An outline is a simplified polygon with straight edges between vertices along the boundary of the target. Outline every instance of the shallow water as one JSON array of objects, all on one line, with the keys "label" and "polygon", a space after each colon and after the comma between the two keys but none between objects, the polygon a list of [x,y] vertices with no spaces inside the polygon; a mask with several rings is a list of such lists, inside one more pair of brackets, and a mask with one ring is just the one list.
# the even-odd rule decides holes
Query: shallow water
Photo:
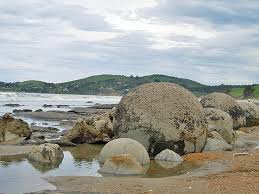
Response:
[{"label": "shallow water", "polygon": [[[107,176],[98,173],[100,166],[98,159],[99,154],[103,146],[101,145],[89,145],[85,144],[72,148],[64,148],[64,158],[62,162],[59,166],[44,166],[37,163],[32,163],[27,160],[25,155],[2,157],[0,157],[0,193],[16,194],[35,191],[50,189],[51,190],[56,188],[44,180],[44,177],[53,176],[92,176],[96,177]],[[172,168],[168,168],[168,163],[164,164],[159,164],[156,162],[152,161],[146,173],[143,177],[150,178],[161,177],[174,176],[184,174],[192,170],[198,167],[185,162],[177,166]],[[167,168],[163,168],[163,166]]]}]

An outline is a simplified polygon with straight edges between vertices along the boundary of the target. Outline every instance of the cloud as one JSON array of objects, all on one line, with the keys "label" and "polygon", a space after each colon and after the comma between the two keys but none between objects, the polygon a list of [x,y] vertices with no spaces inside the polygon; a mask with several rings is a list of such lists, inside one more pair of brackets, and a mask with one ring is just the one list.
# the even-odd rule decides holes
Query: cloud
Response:
[{"label": "cloud", "polygon": [[135,0],[122,2],[118,0],[107,1],[101,0],[36,0],[10,0],[0,2],[0,75],[2,81],[14,81],[32,79],[57,82],[72,80],[96,74],[106,73],[130,75],[143,75],[157,73],[189,78],[207,84],[235,84],[259,82],[258,72],[259,44],[259,2],[254,0],[246,1],[237,0],[221,1],[214,0],[210,1],[201,0],[191,1],[184,0],[180,1],[172,0]]}]

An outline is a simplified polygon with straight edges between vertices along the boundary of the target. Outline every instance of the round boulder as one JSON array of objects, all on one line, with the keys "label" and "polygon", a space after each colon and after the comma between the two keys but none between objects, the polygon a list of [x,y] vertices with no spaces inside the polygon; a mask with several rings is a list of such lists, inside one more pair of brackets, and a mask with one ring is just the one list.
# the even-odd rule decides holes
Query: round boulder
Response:
[{"label": "round boulder", "polygon": [[111,141],[105,145],[101,151],[99,159],[100,162],[103,163],[109,158],[116,155],[127,154],[129,154],[135,157],[138,162],[143,165],[146,164],[150,163],[149,155],[148,154],[146,150],[143,146],[143,145],[138,142],[135,140],[128,138],[120,138]]},{"label": "round boulder", "polygon": [[245,114],[246,120],[246,126],[249,127],[259,125],[259,106],[258,106],[255,104],[251,102],[239,101],[238,102],[238,103],[241,107]]},{"label": "round boulder", "polygon": [[215,131],[219,133],[226,142],[230,144],[234,144],[236,137],[235,131],[233,129],[233,120],[231,116],[229,114],[222,110],[213,108],[205,108],[204,110],[207,121],[209,125],[208,126],[209,132]]},{"label": "round boulder", "polygon": [[183,158],[179,155],[173,151],[168,149],[164,150],[157,155],[156,154],[155,160],[159,160],[173,162],[183,162]]},{"label": "round boulder", "polygon": [[140,163],[139,163],[135,157],[129,154],[122,154],[120,155],[114,155],[107,159],[102,167],[98,172],[103,173],[113,174],[118,175],[139,175],[144,173],[144,170]]},{"label": "round boulder", "polygon": [[46,143],[36,147],[29,153],[28,158],[29,160],[42,163],[53,164],[58,164],[62,162],[64,155],[62,150],[59,145],[55,144],[52,144]]},{"label": "round boulder", "polygon": [[222,110],[228,113],[233,119],[233,128],[236,129],[245,126],[246,122],[246,118],[244,112],[240,106],[236,101],[235,99],[228,95],[223,93],[212,93],[202,98],[201,102],[204,108],[213,108]]},{"label": "round boulder", "polygon": [[193,152],[200,152],[203,150],[207,136],[207,125],[204,114],[203,108],[198,100],[191,92],[176,84],[170,83],[149,83],[141,86],[124,96],[120,102],[115,113],[113,131],[116,137],[126,137],[134,139],[142,143],[148,151],[153,157],[165,149],[170,149],[181,155]]}]

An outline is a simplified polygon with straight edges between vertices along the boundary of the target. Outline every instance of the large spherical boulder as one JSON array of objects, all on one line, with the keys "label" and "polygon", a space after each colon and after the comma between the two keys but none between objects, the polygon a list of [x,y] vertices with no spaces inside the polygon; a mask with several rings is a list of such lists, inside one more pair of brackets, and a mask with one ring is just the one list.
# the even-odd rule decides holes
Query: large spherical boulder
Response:
[{"label": "large spherical boulder", "polygon": [[205,120],[203,108],[198,100],[191,92],[176,84],[168,83],[151,83],[142,85],[122,98],[118,106],[114,116],[114,124],[113,131],[116,137],[128,137],[136,140],[142,143],[148,151],[150,155],[155,156],[163,150],[166,149],[170,149],[181,155],[193,152],[200,152],[203,150],[207,136],[207,124]]},{"label": "large spherical boulder", "polygon": [[219,109],[211,108],[205,108],[204,110],[206,118],[207,119],[209,132],[215,131],[219,133],[227,143],[232,144],[234,144],[236,137],[235,131],[233,129],[233,120],[231,116],[227,113],[226,112]]},{"label": "large spherical boulder", "polygon": [[41,163],[53,164],[57,164],[62,162],[64,155],[62,150],[59,145],[55,144],[52,144],[46,143],[36,147],[29,153],[28,158],[29,160]]},{"label": "large spherical boulder", "polygon": [[237,129],[246,125],[246,120],[244,112],[240,106],[235,100],[235,99],[230,96],[226,94],[220,93],[213,93],[206,96],[201,99],[201,102],[204,108],[211,108],[220,109],[228,113],[233,119],[233,125],[234,129]]},{"label": "large spherical boulder", "polygon": [[249,127],[257,125],[259,125],[259,106],[258,106],[255,104],[251,102],[239,101],[238,102],[238,103],[241,107],[245,114],[246,120],[246,126]]},{"label": "large spherical boulder", "polygon": [[141,165],[136,159],[135,157],[129,154],[122,154],[120,155],[114,155],[107,159],[102,167],[98,172],[103,173],[113,174],[118,175],[140,175],[144,173],[144,169]]},{"label": "large spherical boulder", "polygon": [[19,137],[24,137],[24,139],[29,139],[32,133],[28,124],[24,121],[20,119],[13,118],[12,115],[7,113],[8,114],[3,115],[0,120],[0,142],[3,141],[10,141]]},{"label": "large spherical boulder", "polygon": [[150,161],[149,156],[146,150],[143,146],[143,145],[138,142],[135,140],[128,138],[120,138],[111,141],[105,145],[101,151],[99,159],[100,162],[103,163],[109,158],[116,155],[125,154],[129,154],[135,157],[140,164],[145,165],[143,164],[148,164]]}]

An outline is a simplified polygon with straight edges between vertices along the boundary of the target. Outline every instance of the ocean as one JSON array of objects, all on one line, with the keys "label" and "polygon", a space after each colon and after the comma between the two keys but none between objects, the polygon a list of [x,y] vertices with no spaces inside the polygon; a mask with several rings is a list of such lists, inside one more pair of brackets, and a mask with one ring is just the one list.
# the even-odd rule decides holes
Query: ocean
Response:
[{"label": "ocean", "polygon": [[[0,116],[6,113],[12,113],[14,109],[29,109],[33,111],[40,109],[44,111],[68,111],[76,107],[89,107],[97,103],[102,104],[115,104],[120,102],[122,96],[108,96],[86,95],[80,95],[58,94],[53,94],[31,93],[7,92],[0,92]],[[56,122],[37,120],[29,118],[21,118],[30,124],[34,123],[39,126],[43,125],[46,126],[58,126],[59,123]],[[22,105],[18,107],[14,107],[6,106],[6,104],[17,104]],[[47,105],[44,109],[43,105]]]}]

